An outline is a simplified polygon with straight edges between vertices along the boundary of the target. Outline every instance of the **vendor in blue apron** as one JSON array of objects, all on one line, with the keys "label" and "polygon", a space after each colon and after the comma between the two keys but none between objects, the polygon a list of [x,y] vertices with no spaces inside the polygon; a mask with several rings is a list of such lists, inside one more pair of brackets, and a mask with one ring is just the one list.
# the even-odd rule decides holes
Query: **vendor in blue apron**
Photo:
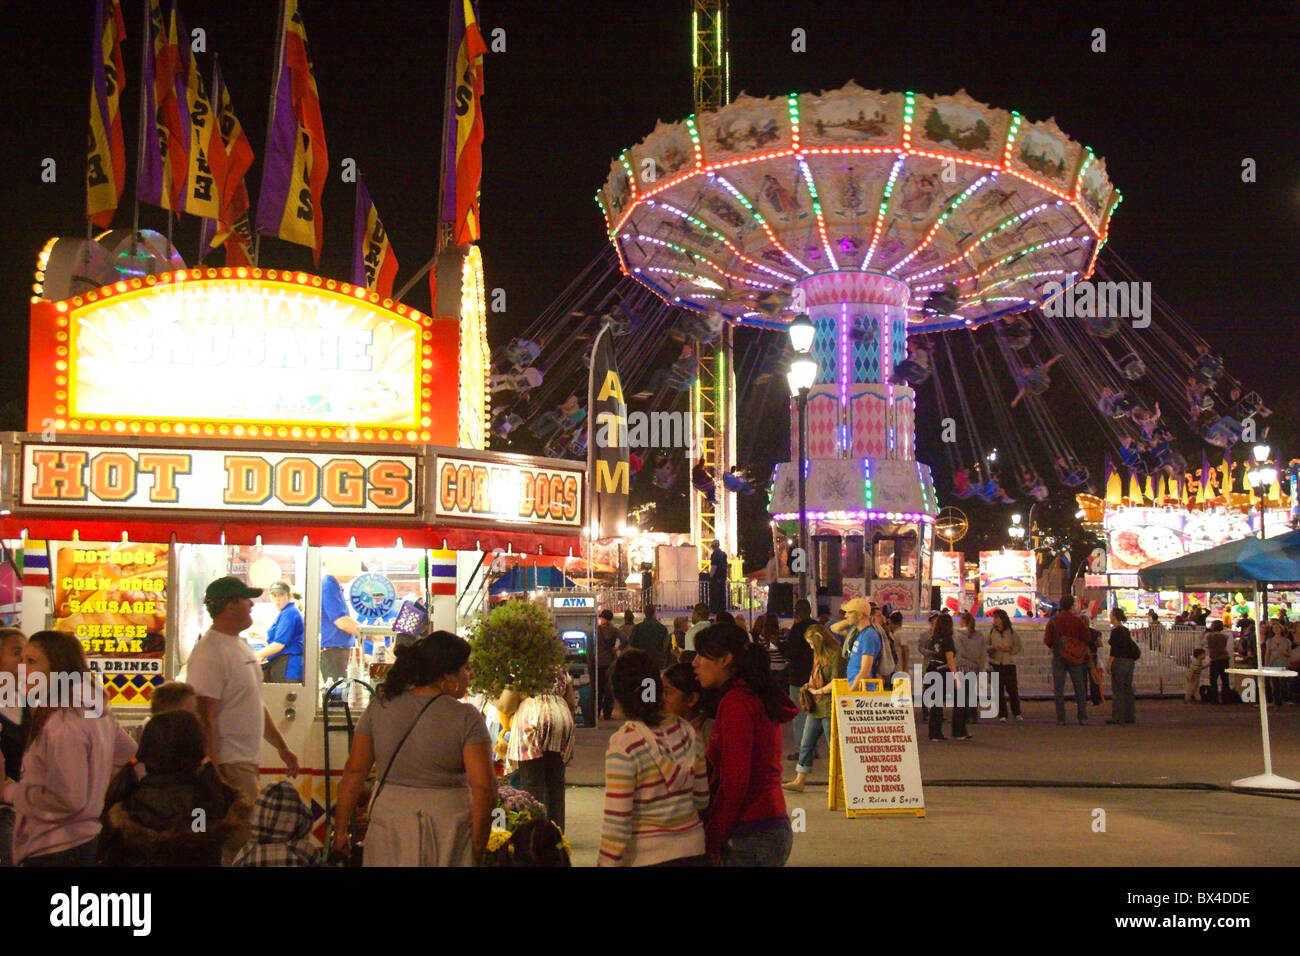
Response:
[{"label": "vendor in blue apron", "polygon": [[264,681],[270,683],[298,683],[303,681],[303,662],[305,627],[301,612],[293,601],[290,587],[286,582],[278,581],[269,587],[270,596],[278,611],[278,615],[267,632],[265,647],[256,653],[258,657],[264,664]]}]

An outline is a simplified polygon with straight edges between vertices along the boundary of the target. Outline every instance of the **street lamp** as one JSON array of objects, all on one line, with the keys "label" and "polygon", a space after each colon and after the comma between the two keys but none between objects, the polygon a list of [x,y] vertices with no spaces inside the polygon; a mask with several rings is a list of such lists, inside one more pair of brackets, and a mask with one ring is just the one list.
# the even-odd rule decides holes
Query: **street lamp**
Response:
[{"label": "street lamp", "polygon": [[790,323],[788,330],[791,344],[798,356],[791,362],[787,377],[792,397],[797,400],[798,432],[796,467],[798,493],[799,549],[802,560],[802,569],[799,573],[799,598],[809,600],[808,564],[809,560],[806,497],[807,429],[806,416],[809,392],[815,381],[818,371],[818,362],[809,356],[815,333],[815,326],[807,315],[801,314]]},{"label": "street lamp", "polygon": [[1012,515],[1012,524],[1008,530],[1009,535],[1018,542],[1024,537],[1026,529],[1021,523],[1021,515],[1017,513]]},{"label": "street lamp", "polygon": [[[1260,539],[1265,540],[1265,516],[1266,506],[1265,497],[1273,483],[1278,479],[1278,473],[1276,468],[1268,464],[1272,449],[1266,444],[1261,443],[1253,446],[1252,453],[1256,466],[1247,472],[1247,480],[1258,496],[1258,510],[1260,525]],[[1263,638],[1264,634],[1262,626],[1266,620],[1268,612],[1267,601],[1267,582],[1260,582],[1261,602],[1260,606],[1256,611],[1258,619],[1257,632],[1257,641]]]}]

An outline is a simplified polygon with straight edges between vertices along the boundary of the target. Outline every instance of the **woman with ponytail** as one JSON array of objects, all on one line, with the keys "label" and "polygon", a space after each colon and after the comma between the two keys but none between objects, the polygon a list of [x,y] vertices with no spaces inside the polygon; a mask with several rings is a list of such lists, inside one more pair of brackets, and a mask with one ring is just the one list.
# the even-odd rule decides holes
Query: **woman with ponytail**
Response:
[{"label": "woman with ponytail", "polygon": [[786,689],[774,681],[766,648],[751,643],[744,631],[733,623],[720,623],[706,629],[696,637],[697,656],[691,661],[702,688],[720,693],[713,732],[706,752],[711,798],[706,825],[706,849],[713,863],[731,866],[784,866],[794,841],[782,790],[782,725],[794,719],[797,710]]}]

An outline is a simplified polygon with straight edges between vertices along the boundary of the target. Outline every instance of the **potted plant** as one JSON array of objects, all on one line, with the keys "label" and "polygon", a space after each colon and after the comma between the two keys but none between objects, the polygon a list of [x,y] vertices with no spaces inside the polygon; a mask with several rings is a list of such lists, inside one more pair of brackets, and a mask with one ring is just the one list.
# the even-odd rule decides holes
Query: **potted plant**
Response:
[{"label": "potted plant", "polygon": [[554,626],[544,609],[526,601],[510,601],[498,607],[477,623],[470,641],[475,688],[500,701],[498,709],[511,714],[521,697],[544,693],[554,685],[557,671],[564,663],[563,645],[557,640]]}]

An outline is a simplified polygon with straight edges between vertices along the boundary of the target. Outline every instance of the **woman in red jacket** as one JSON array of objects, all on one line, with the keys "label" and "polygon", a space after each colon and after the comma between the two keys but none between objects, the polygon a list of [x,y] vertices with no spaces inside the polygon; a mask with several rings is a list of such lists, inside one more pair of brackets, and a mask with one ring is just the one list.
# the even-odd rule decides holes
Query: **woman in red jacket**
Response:
[{"label": "woman in red jacket", "polygon": [[792,847],[792,833],[782,790],[782,725],[795,717],[798,711],[785,690],[773,680],[766,648],[751,643],[743,630],[734,624],[723,623],[707,628],[696,637],[697,654],[692,663],[702,688],[720,693],[712,735],[706,752],[711,799],[706,822],[706,849],[713,863],[729,866],[784,866]]}]

